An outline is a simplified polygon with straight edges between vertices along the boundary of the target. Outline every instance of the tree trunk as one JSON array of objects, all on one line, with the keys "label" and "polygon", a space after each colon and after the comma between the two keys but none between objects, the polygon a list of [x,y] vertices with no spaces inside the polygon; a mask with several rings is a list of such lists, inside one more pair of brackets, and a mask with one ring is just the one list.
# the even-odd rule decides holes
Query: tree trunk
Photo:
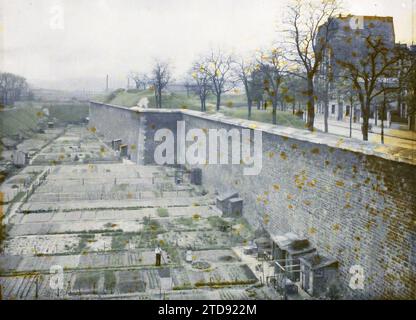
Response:
[{"label": "tree trunk", "polygon": [[157,90],[155,88],[155,108],[158,108],[159,105],[158,98]]},{"label": "tree trunk", "polygon": [[252,100],[250,99],[248,99],[248,119],[251,119],[252,107]]},{"label": "tree trunk", "polygon": [[416,118],[415,114],[411,114],[408,116],[409,126],[409,130],[412,131],[416,131],[416,121],[415,116]]},{"label": "tree trunk", "polygon": [[363,139],[364,141],[368,141],[368,136],[369,122],[370,106],[370,102],[366,101],[362,107],[362,119],[363,117],[362,129]]},{"label": "tree trunk", "polygon": [[314,88],[313,77],[309,76],[308,77],[307,86],[308,92],[307,113],[307,128],[309,131],[313,131],[314,127],[314,122],[315,112],[314,108],[315,104],[314,93]]},{"label": "tree trunk", "polygon": [[216,110],[219,111],[220,109],[221,98],[221,94],[217,94],[216,97]]},{"label": "tree trunk", "polygon": [[159,89],[159,94],[158,92],[159,98],[159,108],[162,108],[162,91],[163,90]]},{"label": "tree trunk", "polygon": [[272,111],[273,118],[272,120],[274,125],[278,124],[277,123],[277,102],[273,102],[272,107],[273,108]]},{"label": "tree trunk", "polygon": [[328,133],[328,125],[329,109],[329,103],[327,99],[324,104],[324,132],[327,133]]}]

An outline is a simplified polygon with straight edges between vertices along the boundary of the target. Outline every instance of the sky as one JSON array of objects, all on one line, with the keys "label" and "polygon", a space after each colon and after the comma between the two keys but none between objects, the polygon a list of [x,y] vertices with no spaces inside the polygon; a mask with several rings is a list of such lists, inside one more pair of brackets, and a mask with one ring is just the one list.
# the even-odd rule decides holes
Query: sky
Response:
[{"label": "sky", "polygon": [[[192,61],[211,48],[220,48],[239,55],[246,55],[260,48],[265,48],[276,42],[279,36],[278,30],[284,16],[288,0],[68,0],[0,0],[0,71],[12,72],[26,77],[33,86],[46,88],[79,90],[84,88],[88,90],[103,90],[107,73],[112,88],[127,86],[127,75],[130,71],[149,72],[154,59],[168,60],[172,64],[174,79],[179,80],[187,72]],[[394,16],[396,41],[410,43],[412,39],[412,0],[343,0],[343,12],[362,15]]]}]

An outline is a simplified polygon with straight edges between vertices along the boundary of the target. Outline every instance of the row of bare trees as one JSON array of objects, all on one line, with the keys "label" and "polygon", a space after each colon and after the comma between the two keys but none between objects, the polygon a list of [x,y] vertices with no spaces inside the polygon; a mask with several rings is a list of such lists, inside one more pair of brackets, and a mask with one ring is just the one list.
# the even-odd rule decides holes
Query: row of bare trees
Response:
[{"label": "row of bare trees", "polygon": [[[341,43],[333,37],[338,27],[334,21],[340,10],[339,0],[293,0],[286,15],[284,34],[284,41],[267,50],[258,51],[247,59],[240,58],[227,54],[220,50],[213,50],[192,62],[186,87],[199,97],[202,112],[207,110],[206,103],[209,93],[215,97],[216,111],[220,110],[222,96],[236,87],[243,87],[247,100],[248,118],[251,117],[253,104],[257,103],[257,108],[265,107],[268,103],[272,108],[273,123],[277,124],[277,111],[280,105],[282,110],[291,105],[292,112],[301,105],[306,105],[306,125],[309,130],[314,130],[316,102],[320,101],[324,106],[325,131],[328,132],[329,98],[330,91],[337,92],[338,97],[346,98],[350,103],[351,113],[354,104],[359,103],[361,111],[363,140],[368,140],[369,122],[371,111],[375,103],[383,104],[388,96],[396,95],[401,99],[409,102],[409,114],[414,116],[415,105],[413,97],[415,93],[415,58],[405,50],[399,50],[389,40],[369,32],[364,35],[364,51],[357,52],[351,51],[351,42]],[[156,106],[162,108],[162,93],[171,79],[169,64],[157,61],[149,76],[135,73],[131,75],[138,89],[153,87],[155,94]],[[333,46],[335,40],[339,50],[350,53],[341,57],[333,55]],[[338,69],[335,74],[333,68]]]},{"label": "row of bare trees", "polygon": [[25,78],[11,73],[4,72],[0,72],[0,103],[2,106],[11,105],[15,102],[27,97],[30,93],[29,87],[27,83]]},{"label": "row of bare trees", "polygon": [[[219,111],[222,94],[230,90],[239,80],[243,87],[247,98],[248,115],[250,119],[253,101],[260,103],[264,101],[271,103],[272,109],[273,123],[276,124],[278,104],[292,103],[293,109],[297,100],[306,100],[307,108],[307,127],[313,131],[315,112],[315,102],[317,94],[314,81],[318,73],[329,41],[331,30],[331,24],[325,24],[337,11],[339,7],[336,0],[316,1],[307,1],[295,0],[289,8],[285,42],[279,46],[266,51],[259,51],[250,59],[236,59],[219,52],[211,51],[211,53],[195,62],[191,71],[195,82],[196,90],[206,92],[206,87],[209,87],[216,97],[216,107]],[[206,95],[202,95],[201,108],[204,111]],[[206,81],[201,82],[201,74]],[[293,85],[297,83],[297,88]],[[300,95],[304,96],[299,99]]]}]

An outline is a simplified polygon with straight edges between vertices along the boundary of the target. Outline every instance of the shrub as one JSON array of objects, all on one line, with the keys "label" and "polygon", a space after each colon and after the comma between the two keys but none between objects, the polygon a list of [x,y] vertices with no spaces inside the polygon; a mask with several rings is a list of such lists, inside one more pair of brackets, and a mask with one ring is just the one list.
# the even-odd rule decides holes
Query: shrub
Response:
[{"label": "shrub", "polygon": [[168,209],[164,208],[158,208],[157,211],[158,216],[161,217],[168,217],[169,215]]}]

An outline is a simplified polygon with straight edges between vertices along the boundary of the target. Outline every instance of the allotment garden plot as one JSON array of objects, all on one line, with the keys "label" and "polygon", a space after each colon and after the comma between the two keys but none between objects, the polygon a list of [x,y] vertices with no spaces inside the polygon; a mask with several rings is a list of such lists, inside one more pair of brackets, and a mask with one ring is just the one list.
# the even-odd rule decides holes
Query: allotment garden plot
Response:
[{"label": "allotment garden plot", "polygon": [[[276,298],[276,293],[261,285],[252,267],[241,261],[235,250],[254,238],[253,232],[243,218],[224,218],[215,207],[215,195],[207,192],[204,188],[190,183],[189,175],[185,170],[182,182],[176,184],[177,168],[156,166],[140,166],[120,157],[107,143],[85,128],[71,126],[64,133],[45,147],[16,180],[30,178],[27,183],[31,184],[14,210],[8,213],[8,236],[4,253],[0,258],[1,274],[0,281],[2,297],[6,299],[89,299],[94,298],[125,299],[231,299]],[[62,268],[63,276],[62,286],[59,290],[50,285],[52,266]],[[161,267],[155,266],[155,249],[158,245],[162,248]],[[41,172],[43,176],[38,182],[33,182]]]}]

